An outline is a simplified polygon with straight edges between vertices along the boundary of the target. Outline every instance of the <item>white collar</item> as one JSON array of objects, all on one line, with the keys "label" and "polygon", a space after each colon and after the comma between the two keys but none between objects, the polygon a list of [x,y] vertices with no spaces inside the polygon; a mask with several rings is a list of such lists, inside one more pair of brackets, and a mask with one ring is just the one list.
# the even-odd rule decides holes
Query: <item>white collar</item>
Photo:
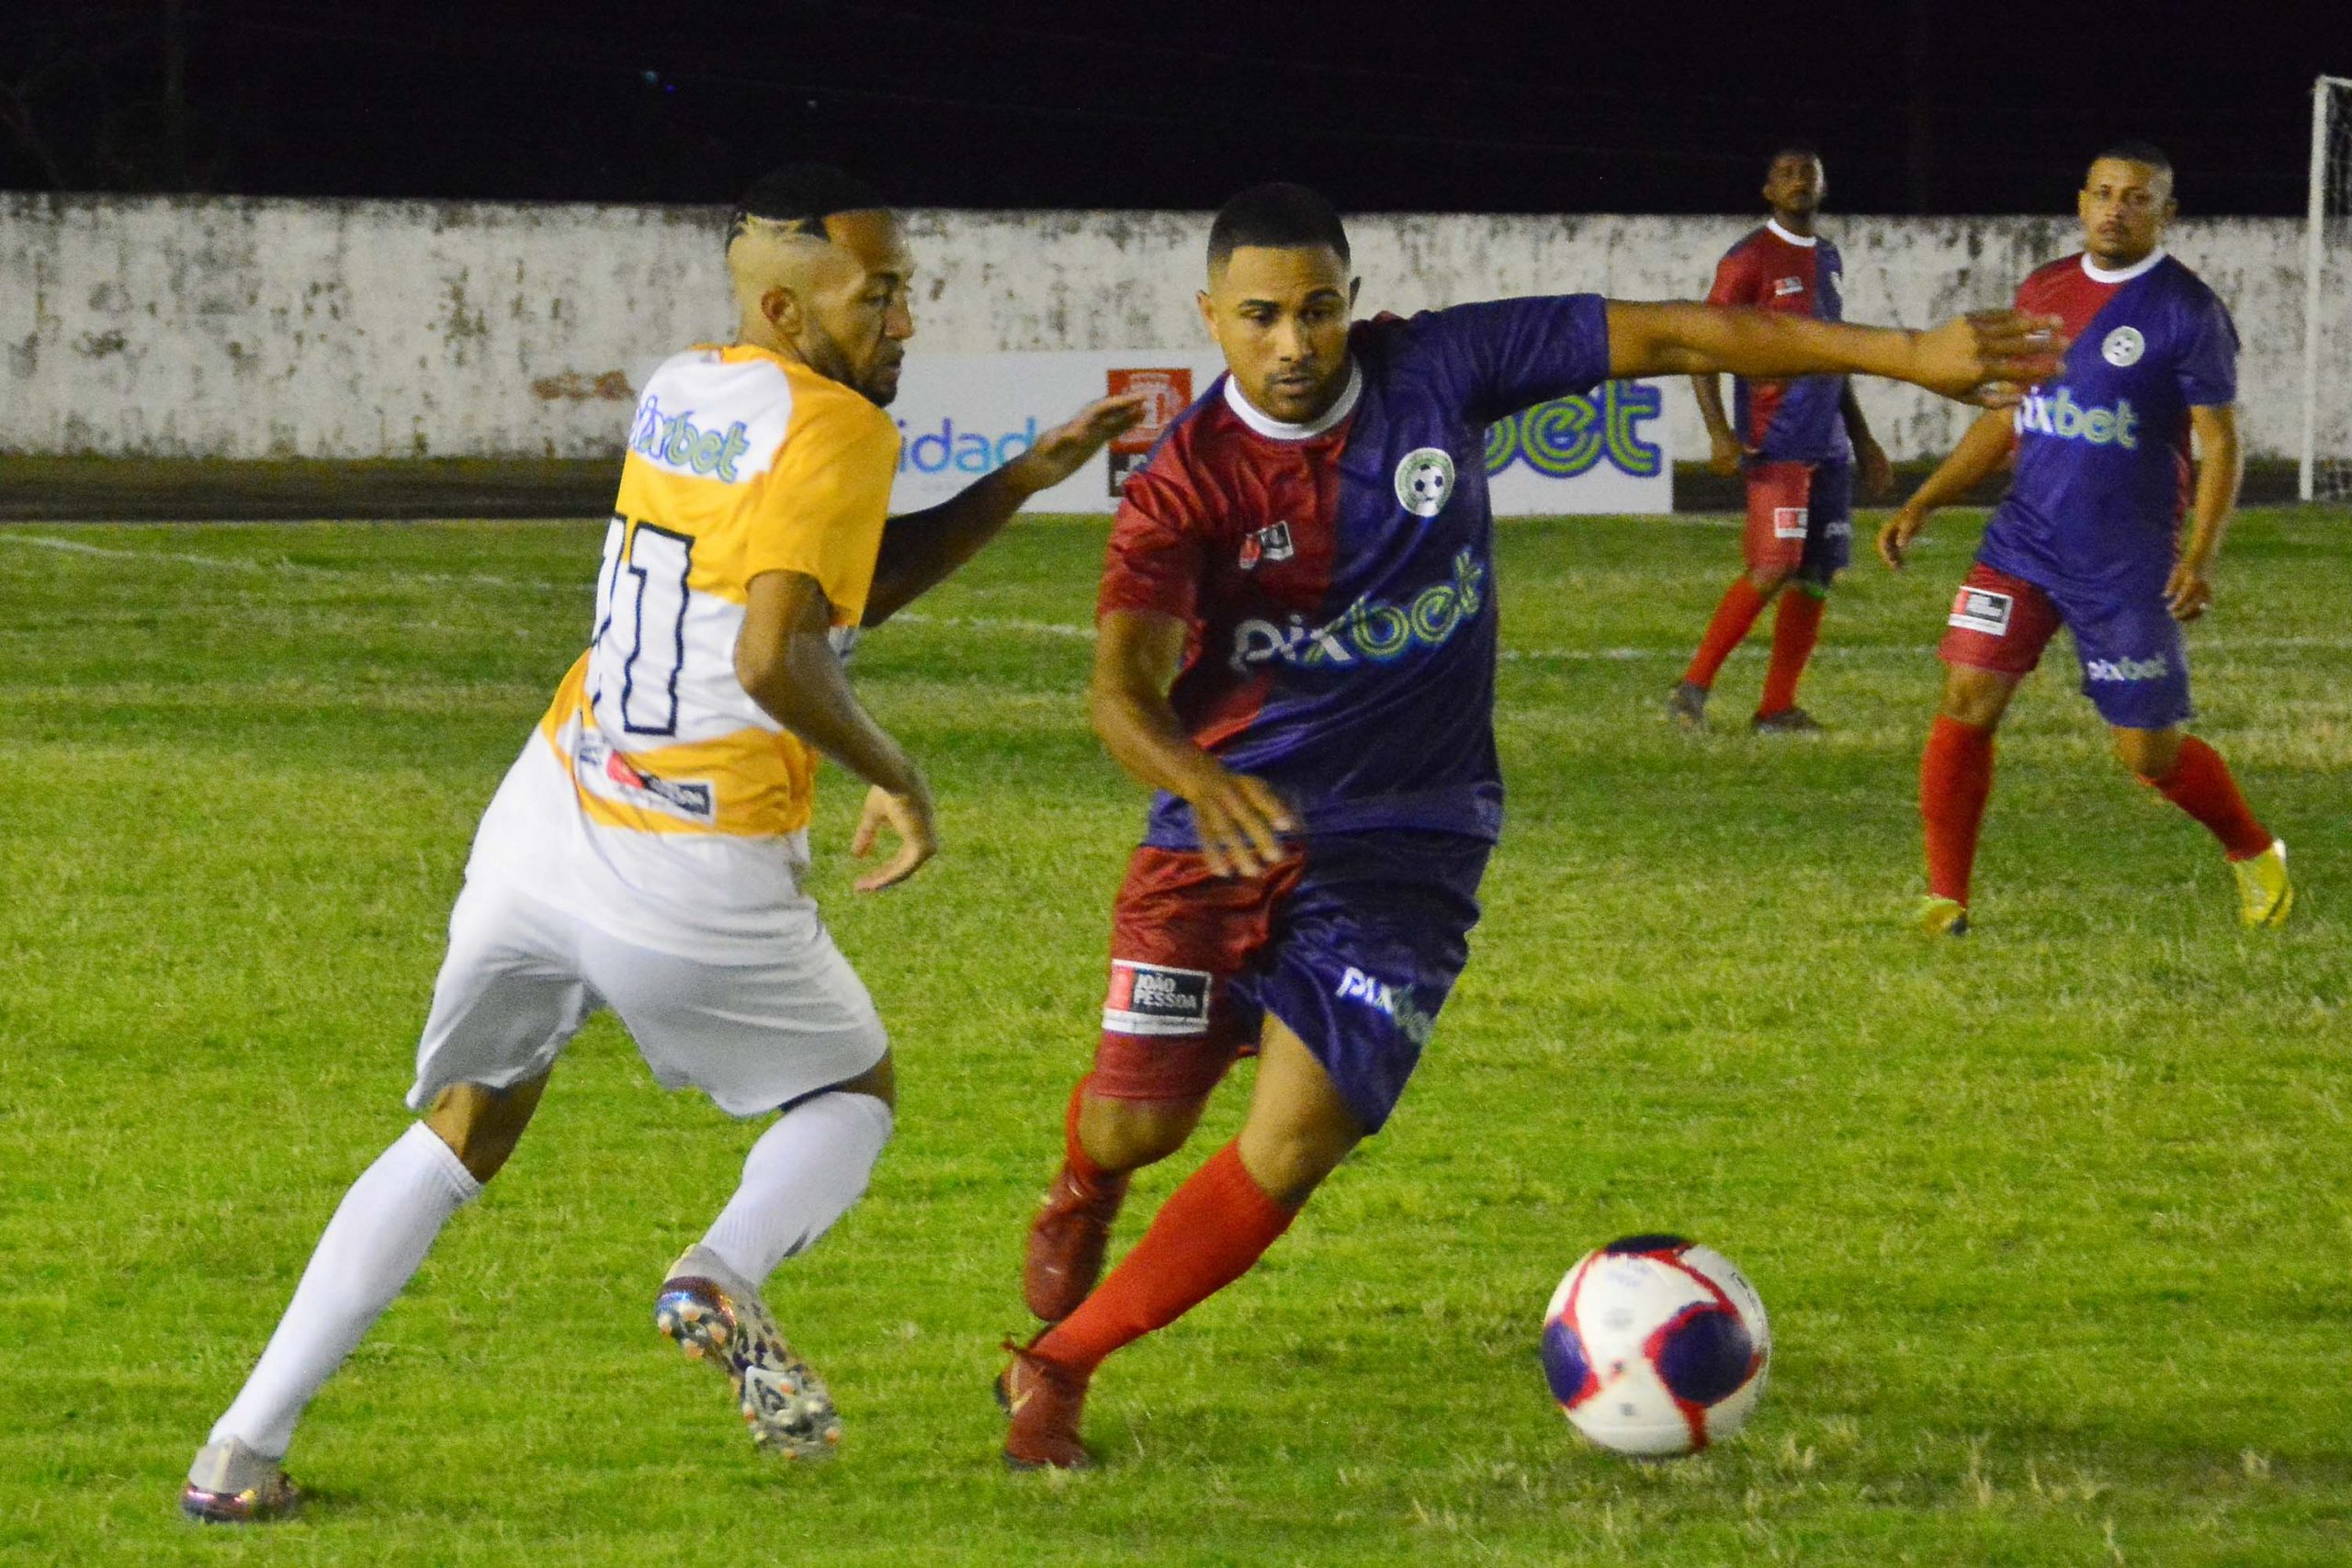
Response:
[{"label": "white collar", "polygon": [[1775,218],[1768,218],[1765,227],[1785,243],[1800,248],[1810,249],[1817,245],[1818,236],[1800,236],[1781,225]]},{"label": "white collar", "polygon": [[2092,281],[2105,285],[2120,284],[2139,277],[2151,270],[2165,258],[2167,253],[2160,246],[2129,267],[2111,270],[2100,267],[2094,263],[2087,250],[2081,255],[2081,266],[2084,273]]},{"label": "white collar", "polygon": [[1274,420],[1250,402],[1230,373],[1226,378],[1225,395],[1228,406],[1253,432],[1272,439],[1285,441],[1303,441],[1324,434],[1340,424],[1351,413],[1362,393],[1361,368],[1351,358],[1347,384],[1333,405],[1315,420],[1298,424]]}]

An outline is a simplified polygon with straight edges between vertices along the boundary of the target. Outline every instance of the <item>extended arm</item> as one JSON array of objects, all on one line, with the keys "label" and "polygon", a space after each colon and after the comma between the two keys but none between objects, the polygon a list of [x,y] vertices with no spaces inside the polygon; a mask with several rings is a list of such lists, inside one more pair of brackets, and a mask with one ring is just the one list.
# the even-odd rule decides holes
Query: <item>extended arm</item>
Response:
[{"label": "extended arm", "polygon": [[2190,418],[2199,459],[2188,534],[2166,587],[2167,604],[2175,617],[2185,622],[2199,616],[2211,603],[2211,567],[2220,548],[2240,490],[2244,463],[2234,405],[2191,406]]},{"label": "extended arm", "polygon": [[1923,333],[1864,326],[1739,308],[1610,300],[1607,309],[1611,377],[1622,378],[1725,372],[1761,378],[1837,373],[1877,375],[1915,384],[1959,400],[1996,404],[2016,400],[2018,387],[2058,374],[2064,341],[2056,332],[2056,320],[2007,310],[1978,312]]},{"label": "extended arm", "polygon": [[984,547],[1031,497],[1067,479],[1108,441],[1134,425],[1144,413],[1147,399],[1131,393],[1092,403],[1072,421],[1043,434],[1029,451],[936,506],[890,518],[885,525],[863,624],[873,627],[946,578]]},{"label": "extended arm", "polygon": [[1880,556],[1890,569],[1902,569],[1905,550],[1933,512],[1964,496],[2010,460],[2016,439],[2012,415],[1994,409],[1977,417],[1951,454],[1882,527],[1876,543]]},{"label": "extended arm", "polygon": [[871,846],[875,829],[887,823],[902,840],[893,861],[856,884],[860,891],[875,891],[907,878],[936,852],[933,806],[927,785],[907,753],[861,708],[829,640],[830,605],[817,580],[797,571],[761,572],[748,585],[745,618],[734,655],[738,680],[760,707],[794,734],[873,786],[853,847],[861,855]]},{"label": "extended arm", "polygon": [[1840,414],[1855,453],[1862,491],[1870,500],[1882,500],[1892,491],[1893,471],[1885,453],[1871,433],[1850,379],[1843,389],[1840,403]]},{"label": "extended arm", "polygon": [[1109,611],[1100,619],[1089,705],[1091,727],[1114,761],[1139,782],[1178,795],[1193,807],[1204,856],[1216,874],[1253,875],[1271,868],[1281,857],[1280,835],[1297,826],[1275,792],[1261,779],[1233,773],[1191,739],[1168,697],[1182,663],[1186,625],[1176,616],[1144,611]]}]

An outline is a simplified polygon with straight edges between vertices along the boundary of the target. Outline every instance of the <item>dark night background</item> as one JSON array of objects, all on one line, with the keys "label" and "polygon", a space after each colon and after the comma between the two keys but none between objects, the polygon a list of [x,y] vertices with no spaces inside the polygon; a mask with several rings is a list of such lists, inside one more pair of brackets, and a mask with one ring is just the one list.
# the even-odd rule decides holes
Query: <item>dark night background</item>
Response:
[{"label": "dark night background", "polygon": [[1338,6],[884,3],[689,5],[303,4],[288,0],[0,2],[0,186],[7,188],[695,203],[725,201],[765,165],[807,155],[847,164],[909,206],[1200,209],[1261,177],[1304,178],[1352,209],[1674,212],[1751,209],[1763,153],[1784,136],[1814,140],[1828,160],[1831,208],[1847,211],[2015,212],[2066,207],[2088,152],[2118,133],[2154,138],[2175,156],[2185,209],[2204,213],[2297,214],[2303,205],[2310,81],[2319,72],[2352,75],[2352,0],[2331,5],[2054,3],[2026,8],[1889,0],[1880,4]]}]

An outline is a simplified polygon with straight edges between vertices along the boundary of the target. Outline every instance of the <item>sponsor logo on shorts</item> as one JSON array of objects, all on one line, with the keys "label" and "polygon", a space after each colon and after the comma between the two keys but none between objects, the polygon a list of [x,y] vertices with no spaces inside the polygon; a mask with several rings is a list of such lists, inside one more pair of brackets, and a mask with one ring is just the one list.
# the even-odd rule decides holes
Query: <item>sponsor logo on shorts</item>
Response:
[{"label": "sponsor logo on shorts", "polygon": [[1334,994],[1340,999],[1360,1001],[1391,1019],[1404,1035],[1417,1044],[1425,1044],[1433,1028],[1434,1019],[1418,1008],[1412,987],[1394,986],[1371,976],[1357,967],[1348,966]]},{"label": "sponsor logo on shorts", "polygon": [[1773,536],[1776,540],[1802,540],[1807,536],[1809,518],[1809,507],[1774,507],[1772,520]]},{"label": "sponsor logo on shorts", "polygon": [[2093,659],[2086,661],[2086,676],[2091,682],[2126,683],[2163,680],[2169,674],[2169,664],[2165,657],[2158,655],[2146,660],[2124,659]]},{"label": "sponsor logo on shorts", "polygon": [[574,773],[587,791],[605,799],[706,825],[716,823],[715,790],[710,782],[667,779],[643,772],[593,729],[583,729],[579,738]]},{"label": "sponsor logo on shorts", "polygon": [[1196,1036],[1208,1032],[1212,975],[1204,971],[1114,959],[1103,1010],[1103,1027],[1107,1032],[1145,1036]]},{"label": "sponsor logo on shorts", "polygon": [[1774,280],[1773,290],[1775,297],[1785,297],[1804,293],[1805,284],[1801,276],[1790,276]]},{"label": "sponsor logo on shorts", "polygon": [[1288,522],[1283,521],[1245,536],[1240,547],[1238,562],[1240,569],[1246,571],[1252,570],[1261,561],[1278,563],[1294,558],[1295,550]]},{"label": "sponsor logo on shorts", "polygon": [[1415,649],[1443,646],[1461,626],[1476,618],[1483,606],[1487,566],[1466,547],[1454,557],[1452,580],[1424,588],[1408,602],[1401,604],[1362,596],[1323,626],[1309,628],[1301,615],[1292,615],[1285,626],[1255,616],[1235,626],[1229,666],[1236,674],[1246,674],[1252,666],[1276,660],[1296,668],[1390,663]]},{"label": "sponsor logo on shorts", "polygon": [[2014,598],[2011,594],[1980,587],[1963,585],[1959,591],[1948,619],[1950,626],[1997,637],[2005,636],[2009,627],[2014,610]]}]

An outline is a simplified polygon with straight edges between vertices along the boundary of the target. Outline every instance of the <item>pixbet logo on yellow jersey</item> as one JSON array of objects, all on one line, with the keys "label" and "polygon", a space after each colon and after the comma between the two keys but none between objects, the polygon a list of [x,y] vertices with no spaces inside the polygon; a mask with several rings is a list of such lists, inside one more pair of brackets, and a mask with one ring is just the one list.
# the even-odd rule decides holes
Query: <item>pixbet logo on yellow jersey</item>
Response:
[{"label": "pixbet logo on yellow jersey", "polygon": [[2137,450],[2139,415],[2128,400],[2120,399],[2112,408],[2075,403],[2069,390],[2062,387],[2054,396],[2039,392],[2030,393],[2019,402],[2013,416],[2014,428],[2020,434],[2033,433],[2099,446],[2115,445],[2126,450]]},{"label": "pixbet logo on yellow jersey", "polygon": [[693,423],[692,412],[666,415],[656,397],[650,394],[640,402],[628,444],[629,449],[675,471],[717,479],[731,485],[741,477],[736,465],[748,450],[747,425],[740,419],[722,430],[699,428]]}]

